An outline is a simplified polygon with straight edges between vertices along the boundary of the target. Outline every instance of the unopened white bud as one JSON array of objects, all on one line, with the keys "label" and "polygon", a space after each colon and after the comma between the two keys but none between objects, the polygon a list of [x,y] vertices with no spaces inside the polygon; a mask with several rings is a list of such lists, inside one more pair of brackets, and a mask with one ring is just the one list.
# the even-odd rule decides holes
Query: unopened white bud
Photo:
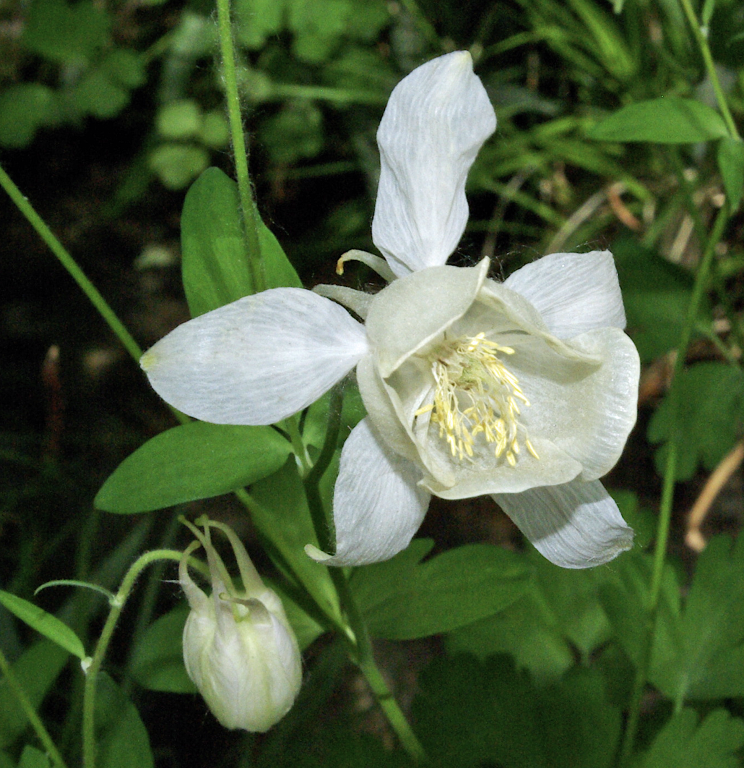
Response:
[{"label": "unopened white bud", "polygon": [[[279,597],[263,583],[236,534],[227,526],[205,518],[198,522],[204,526],[204,535],[187,523],[199,540],[186,549],[179,565],[179,580],[191,608],[183,633],[183,648],[186,671],[199,690],[213,714],[225,728],[264,732],[278,722],[292,706],[301,686],[302,670],[299,648]],[[211,543],[210,528],[219,528],[230,541],[241,575],[242,589],[236,589],[221,559]],[[208,597],[189,576],[187,564],[190,554],[201,545],[206,549],[212,584],[212,594]]]}]

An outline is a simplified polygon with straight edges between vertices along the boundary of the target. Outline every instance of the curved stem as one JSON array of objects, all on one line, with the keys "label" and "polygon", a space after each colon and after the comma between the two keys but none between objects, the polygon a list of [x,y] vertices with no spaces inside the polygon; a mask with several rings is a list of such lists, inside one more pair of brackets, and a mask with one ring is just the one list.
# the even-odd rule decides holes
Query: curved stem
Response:
[{"label": "curved stem", "polygon": [[0,671],[7,686],[15,697],[44,748],[58,768],[67,768],[66,764],[55,744],[38,715],[35,709],[15,675],[5,655],[0,648]]},{"label": "curved stem", "polygon": [[[374,658],[373,647],[364,617],[358,607],[344,570],[338,567],[329,567],[329,573],[337,592],[347,626],[344,634],[352,658],[364,676],[372,692],[405,750],[414,761],[422,762],[427,759],[424,750],[386,682]],[[320,549],[325,552],[331,552],[335,547],[335,542],[322,500],[319,484],[333,457],[336,448],[341,422],[343,398],[342,385],[337,385],[331,392],[327,430],[323,447],[317,461],[303,482],[313,524]]]},{"label": "curved stem", "polygon": [[77,283],[131,356],[138,361],[142,354],[140,347],[100,293],[77,264],[74,259],[62,245],[2,167],[0,165],[0,184],[21,212],[64,267]]},{"label": "curved stem", "polygon": [[83,745],[83,768],[94,768],[96,759],[95,720],[95,701],[98,675],[114,630],[122,610],[141,571],[153,562],[161,560],[173,560],[180,563],[183,553],[171,550],[154,550],[139,557],[127,572],[115,597],[111,604],[111,610],[102,630],[93,655],[87,668],[84,693],[82,737]]},{"label": "curved stem", "polygon": [[726,98],[720,83],[707,39],[707,32],[704,32],[698,20],[690,0],[679,0],[690,25],[699,47],[709,76],[714,89],[719,108],[722,114],[730,136],[737,139],[741,138],[728,106]]},{"label": "curved stem", "polygon": [[727,203],[719,212],[712,229],[697,273],[674,365],[671,387],[668,395],[671,427],[668,442],[669,449],[665,466],[663,487],[653,560],[652,577],[646,613],[647,621],[644,643],[640,663],[636,671],[628,719],[619,757],[619,765],[627,765],[631,757],[637,730],[643,693],[648,676],[655,637],[665,561],[673,503],[678,447],[679,382],[692,332],[702,298],[708,286],[711,266],[716,246],[722,235],[729,218],[729,208]]},{"label": "curved stem", "polygon": [[232,35],[230,13],[230,0],[217,0],[218,23],[224,83],[241,209],[245,243],[252,275],[254,292],[264,291],[267,287],[264,266],[261,254],[258,232],[258,219],[248,171],[248,152],[244,137],[241,110],[237,82],[235,52]]}]

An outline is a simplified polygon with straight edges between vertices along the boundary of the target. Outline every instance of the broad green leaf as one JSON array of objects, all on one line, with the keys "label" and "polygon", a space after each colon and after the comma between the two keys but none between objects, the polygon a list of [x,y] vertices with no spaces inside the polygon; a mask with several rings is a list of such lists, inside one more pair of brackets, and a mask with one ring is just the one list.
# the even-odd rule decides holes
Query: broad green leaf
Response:
[{"label": "broad green leaf", "polygon": [[[42,640],[29,648],[13,663],[12,670],[17,680],[24,690],[33,707],[37,710],[52,687],[69,658],[68,652],[49,640]],[[5,680],[0,680],[0,748],[4,748],[13,743],[26,729],[28,725],[26,718],[15,697]]]},{"label": "broad green leaf", "polygon": [[133,703],[107,674],[100,672],[97,684],[96,715],[96,736],[98,743],[98,754],[96,765],[102,768],[155,768],[147,731]]},{"label": "broad green leaf", "polygon": [[51,764],[48,755],[37,748],[30,745],[26,745],[22,753],[18,768],[50,768]]},{"label": "broad green leaf", "polygon": [[[692,290],[692,277],[679,267],[666,261],[655,253],[629,238],[624,238],[614,244],[613,249],[627,316],[627,330],[635,342],[642,360],[651,361],[678,345],[683,324],[685,320]],[[700,322],[706,322],[709,315],[708,304],[704,303],[700,310]]]},{"label": "broad green leaf", "polygon": [[[190,188],[185,199],[181,222],[182,228],[183,282],[192,318],[254,292],[248,254],[244,249],[237,185],[217,168],[207,168]],[[301,287],[301,282],[273,234],[260,222],[259,227],[259,240],[267,278],[268,287],[292,286]]]},{"label": "broad green leaf", "polygon": [[39,83],[22,83],[11,85],[0,93],[0,145],[15,148],[24,147],[31,143],[37,130],[47,124],[56,112],[54,91],[47,86]]},{"label": "broad green leaf", "polygon": [[738,206],[744,192],[744,140],[724,137],[719,144],[717,160],[727,197],[733,210]]},{"label": "broad green leaf", "polygon": [[168,430],[153,438],[122,462],[95,497],[95,506],[106,511],[127,514],[150,511],[194,500],[228,493],[251,484],[277,471],[284,463],[290,452],[290,443],[271,427],[218,425],[201,422],[194,422]]},{"label": "broad green leaf", "polygon": [[85,650],[81,641],[73,630],[64,623],[38,606],[10,593],[0,590],[0,602],[8,610],[31,627],[69,652],[81,659],[86,658]]},{"label": "broad green leaf", "polygon": [[613,763],[621,725],[620,712],[607,701],[601,676],[593,669],[578,669],[567,674],[558,684],[544,688],[536,688],[525,673],[516,671],[512,660],[504,656],[492,657],[483,664],[468,656],[437,658],[419,677],[419,694],[413,702],[413,716],[419,735],[428,754],[436,755],[436,764],[460,766],[496,765],[508,768],[609,768]]},{"label": "broad green leaf", "polygon": [[63,64],[78,64],[90,60],[96,50],[107,42],[110,19],[104,10],[89,0],[82,0],[69,4],[64,0],[34,0],[30,6],[24,29],[22,41],[28,50]]},{"label": "broad green leaf", "polygon": [[495,546],[480,544],[462,546],[439,555],[424,563],[419,563],[434,544],[428,540],[414,540],[408,549],[388,561],[354,570],[351,585],[372,635],[389,639],[412,639],[450,631],[501,611],[523,595],[530,582],[532,571],[524,558]]},{"label": "broad green leaf", "polygon": [[635,103],[622,108],[592,128],[587,134],[588,138],[595,140],[627,142],[648,142],[674,144],[704,142],[709,140],[718,139],[728,135],[725,123],[719,113],[710,107],[698,101],[671,96],[666,96],[661,98]]},{"label": "broad green leaf", "polygon": [[182,640],[184,625],[189,613],[188,605],[181,605],[160,617],[149,626],[134,650],[131,663],[131,672],[137,683],[146,689],[174,693],[192,693],[196,691],[196,687],[187,675],[183,659]]},{"label": "broad green leaf", "polygon": [[[255,484],[249,492],[254,503],[250,505],[251,516],[254,523],[279,556],[273,558],[291,581],[299,580],[316,602],[327,614],[339,615],[337,594],[328,571],[328,567],[314,561],[305,554],[304,548],[306,544],[318,545],[304,491],[294,457],[290,457],[282,469],[273,475]],[[323,478],[321,490],[326,503],[330,498],[338,469],[338,451],[336,458]],[[282,568],[280,557],[289,565],[289,569]]]},{"label": "broad green leaf", "polygon": [[527,668],[535,680],[542,683],[557,680],[575,663],[576,651],[587,664],[595,651],[610,638],[610,627],[598,599],[599,587],[611,577],[609,567],[581,570],[558,569],[532,548],[524,557],[535,570],[535,579],[530,582],[521,598],[497,614],[457,630],[448,636],[448,649],[473,653],[482,659],[497,653],[508,653],[514,657],[519,667]]},{"label": "broad green leaf", "polygon": [[[684,369],[675,385],[679,388],[679,405],[677,417],[678,442],[676,475],[678,480],[687,480],[693,476],[699,464],[711,472],[740,438],[740,429],[744,415],[744,377],[738,368],[720,362],[701,362]],[[665,468],[671,424],[671,412],[668,395],[652,416],[648,429],[648,438],[651,443],[664,443],[654,454],[657,470],[662,476]]]},{"label": "broad green leaf", "polygon": [[736,752],[744,745],[744,723],[741,719],[732,717],[726,710],[717,709],[708,714],[704,721],[699,724],[699,714],[691,709],[684,709],[670,719],[656,737],[650,747],[635,765],[639,768],[738,768],[741,764]]}]

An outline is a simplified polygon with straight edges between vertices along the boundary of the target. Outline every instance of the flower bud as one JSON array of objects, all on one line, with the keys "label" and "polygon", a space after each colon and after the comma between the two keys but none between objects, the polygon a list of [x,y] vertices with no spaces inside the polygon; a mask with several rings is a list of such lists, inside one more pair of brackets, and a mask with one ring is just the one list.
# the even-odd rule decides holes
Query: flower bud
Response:
[{"label": "flower bud", "polygon": [[[183,641],[184,662],[188,675],[195,684],[212,712],[222,725],[229,729],[241,728],[253,732],[264,732],[278,722],[291,707],[300,689],[302,674],[300,651],[279,597],[263,583],[238,537],[228,526],[203,518],[198,523],[204,526],[204,534],[186,522],[198,539],[185,550],[179,566],[179,580],[191,608],[184,628]],[[211,542],[210,528],[220,529],[229,539],[240,570],[242,589],[237,589]],[[190,578],[187,565],[190,554],[201,545],[206,549],[213,591],[209,597]]]}]

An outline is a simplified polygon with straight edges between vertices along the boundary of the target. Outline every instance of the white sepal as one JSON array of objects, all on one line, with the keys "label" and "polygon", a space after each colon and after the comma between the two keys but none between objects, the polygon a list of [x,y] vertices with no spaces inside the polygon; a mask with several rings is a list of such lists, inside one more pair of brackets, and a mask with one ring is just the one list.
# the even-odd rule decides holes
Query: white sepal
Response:
[{"label": "white sepal", "polygon": [[470,53],[459,51],[435,59],[417,68],[397,85],[390,97],[377,134],[381,157],[381,171],[372,232],[373,241],[386,258],[393,272],[399,276],[430,266],[443,265],[459,242],[468,218],[465,184],[468,172],[482,144],[495,130],[496,118],[484,87],[473,71]]},{"label": "white sepal", "polygon": [[633,532],[623,519],[616,504],[598,481],[588,482],[574,480],[566,484],[534,488],[518,494],[492,494],[493,498],[543,556],[555,564],[565,568],[585,568],[604,564],[632,546]]},{"label": "white sepal", "polygon": [[561,339],[567,339],[590,330],[609,326],[624,329],[626,322],[624,308],[617,273],[612,255],[609,251],[594,251],[586,254],[568,253],[550,254],[522,267],[507,278],[503,285],[528,299],[541,314],[551,333]]},{"label": "white sepal", "polygon": [[305,550],[315,559],[329,565],[360,565],[386,560],[406,548],[422,522],[431,496],[416,485],[420,475],[414,464],[390,452],[374,434],[366,417],[354,429],[343,446],[339,472],[334,495],[333,515],[336,534],[336,554],[331,556],[312,547]]},{"label": "white sepal", "polygon": [[213,423],[259,425],[275,423],[310,405],[350,371],[367,350],[365,329],[336,303],[306,290],[293,288],[277,288],[244,298],[182,324],[146,352],[140,362],[155,390],[169,403],[190,416]]}]

